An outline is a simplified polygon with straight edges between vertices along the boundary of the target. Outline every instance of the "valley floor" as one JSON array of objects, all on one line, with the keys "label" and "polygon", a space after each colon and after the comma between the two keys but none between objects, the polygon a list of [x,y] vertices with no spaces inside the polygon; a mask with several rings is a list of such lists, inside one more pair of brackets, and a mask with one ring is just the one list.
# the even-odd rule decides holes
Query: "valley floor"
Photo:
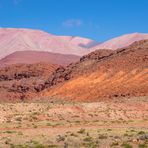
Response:
[{"label": "valley floor", "polygon": [[82,103],[70,102],[52,102],[38,103],[40,102],[32,103],[0,103],[0,148],[51,148],[55,147],[60,148],[106,148],[114,147],[133,148],[148,148],[148,97],[135,97],[137,98],[115,99],[102,102]]}]

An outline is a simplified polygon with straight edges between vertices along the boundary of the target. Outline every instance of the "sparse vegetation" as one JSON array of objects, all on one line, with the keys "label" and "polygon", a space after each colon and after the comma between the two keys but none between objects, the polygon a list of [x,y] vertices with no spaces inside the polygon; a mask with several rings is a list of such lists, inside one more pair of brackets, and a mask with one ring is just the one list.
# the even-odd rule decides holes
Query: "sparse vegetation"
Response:
[{"label": "sparse vegetation", "polygon": [[139,144],[138,147],[141,148],[148,148],[148,144],[142,143],[144,144]]},{"label": "sparse vegetation", "polygon": [[140,131],[139,130],[138,135],[142,135],[146,133],[144,131]]},{"label": "sparse vegetation", "polygon": [[[117,147],[130,148],[135,146],[135,145],[139,148],[147,148],[147,135],[148,131],[145,127],[147,120],[131,120],[134,122],[130,122],[129,118],[126,120],[121,120],[118,114],[122,114],[122,118],[127,117],[127,114],[124,114],[124,108],[120,109],[122,106],[116,109],[111,109],[117,105],[109,103],[110,109],[108,110],[105,108],[109,104],[95,103],[95,108],[93,103],[79,103],[56,104],[52,103],[52,105],[47,103],[19,103],[14,104],[10,103],[11,104],[0,104],[0,112],[2,112],[0,119],[0,145],[14,148],[42,147],[46,148],[46,147],[50,148],[71,147],[97,148],[102,146],[102,144],[107,147]],[[140,125],[139,128],[133,126],[135,122]],[[79,109],[84,111],[80,115]],[[108,117],[108,112],[111,112],[110,117]],[[146,113],[141,117],[146,118]],[[132,115],[136,117],[138,113]],[[98,118],[101,116],[105,118]],[[126,112],[128,113],[128,109]],[[132,109],[129,110],[132,111]]]},{"label": "sparse vegetation", "polygon": [[99,135],[99,139],[107,139],[107,136],[105,135]]},{"label": "sparse vegetation", "polygon": [[132,145],[131,145],[127,143],[123,143],[121,146],[124,148],[133,148]]},{"label": "sparse vegetation", "polygon": [[76,133],[83,134],[85,133],[85,129],[81,128],[83,129],[81,129]]}]

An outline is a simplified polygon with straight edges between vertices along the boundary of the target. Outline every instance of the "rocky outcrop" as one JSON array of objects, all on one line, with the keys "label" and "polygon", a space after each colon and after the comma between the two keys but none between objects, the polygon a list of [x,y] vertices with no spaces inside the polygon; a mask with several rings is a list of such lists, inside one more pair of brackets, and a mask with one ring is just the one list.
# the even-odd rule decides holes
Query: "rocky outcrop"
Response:
[{"label": "rocky outcrop", "polygon": [[41,91],[46,88],[44,84],[48,77],[50,77],[50,76],[54,70],[58,68],[60,66],[51,64],[39,63],[41,64],[25,64],[13,65],[0,69],[0,96],[6,97],[6,100],[8,95],[9,97],[10,98],[15,99],[19,99],[23,100],[27,98],[34,97],[34,96],[38,94],[36,93]]},{"label": "rocky outcrop", "polygon": [[119,49],[115,51],[105,50],[99,50],[82,57],[79,62],[70,65],[64,69],[61,68],[54,73],[47,82],[46,88],[50,88],[54,85],[59,86],[52,89],[48,89],[47,93],[44,93],[48,96],[56,96],[60,98],[67,98],[75,100],[96,100],[102,98],[110,98],[114,97],[118,98],[122,97],[139,96],[143,96],[148,95],[147,88],[146,80],[147,78],[146,74],[148,69],[148,40],[144,40],[142,41],[136,42],[130,46],[125,48]]}]

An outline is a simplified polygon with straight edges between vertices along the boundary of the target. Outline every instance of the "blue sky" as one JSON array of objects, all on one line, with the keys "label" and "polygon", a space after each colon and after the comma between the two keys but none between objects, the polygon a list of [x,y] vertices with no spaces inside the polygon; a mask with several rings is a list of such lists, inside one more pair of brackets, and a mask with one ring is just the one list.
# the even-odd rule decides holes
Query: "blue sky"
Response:
[{"label": "blue sky", "polygon": [[104,41],[109,39],[120,35],[129,33],[138,32],[148,33],[148,0],[0,0],[0,27],[3,28],[9,27],[10,28],[27,28],[40,29],[48,32],[54,34],[61,35],[65,35],[80,36],[89,38],[94,39],[98,41]]}]

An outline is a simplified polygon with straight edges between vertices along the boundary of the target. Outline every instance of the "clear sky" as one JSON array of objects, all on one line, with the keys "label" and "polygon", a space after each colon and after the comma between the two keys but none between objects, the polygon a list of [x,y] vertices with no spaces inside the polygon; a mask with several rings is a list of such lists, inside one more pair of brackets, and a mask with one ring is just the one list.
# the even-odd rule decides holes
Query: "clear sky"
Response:
[{"label": "clear sky", "polygon": [[97,40],[98,41],[104,41],[111,38],[124,34],[136,32],[148,33],[148,0],[0,0],[0,27],[3,28],[9,27],[10,28],[27,28],[40,29],[48,32],[52,34],[63,35],[81,36]]}]

